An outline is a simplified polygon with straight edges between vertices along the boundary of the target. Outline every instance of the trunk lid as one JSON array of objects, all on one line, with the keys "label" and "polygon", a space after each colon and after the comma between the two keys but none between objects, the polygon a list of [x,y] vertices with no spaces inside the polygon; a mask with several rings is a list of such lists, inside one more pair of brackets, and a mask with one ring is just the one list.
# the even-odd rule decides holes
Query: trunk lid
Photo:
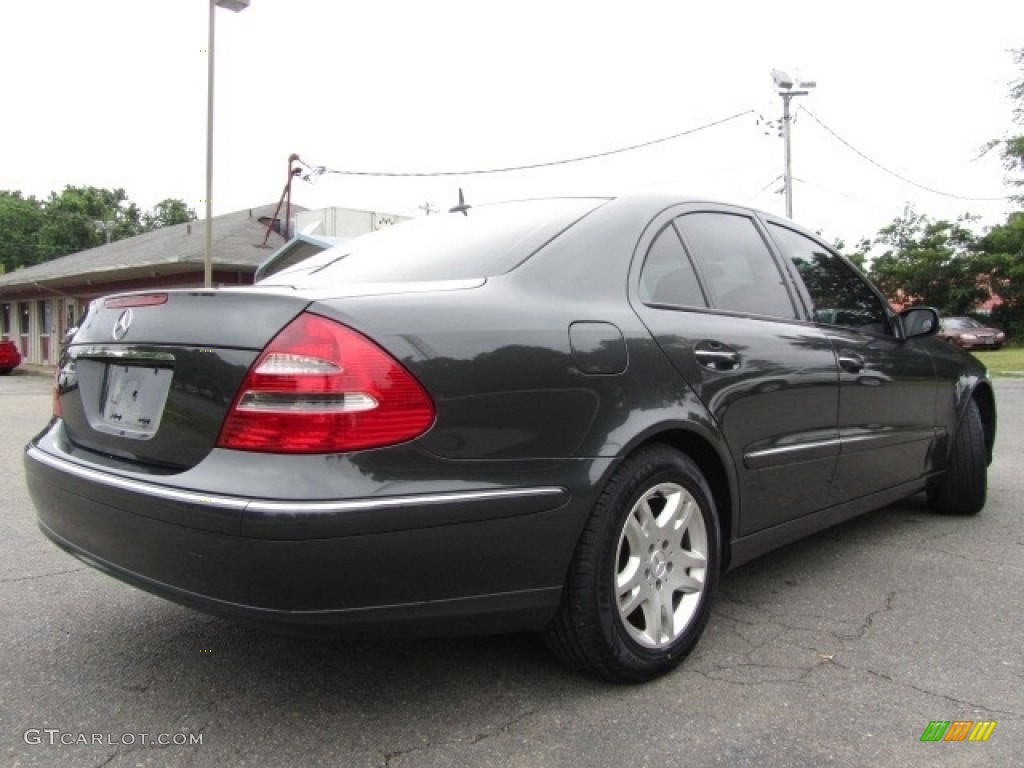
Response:
[{"label": "trunk lid", "polygon": [[94,301],[63,354],[57,382],[56,403],[71,448],[80,447],[148,466],[151,471],[184,471],[201,461],[214,446],[231,403],[250,366],[270,340],[309,304],[308,298],[285,292],[220,291],[170,291],[109,297]]}]

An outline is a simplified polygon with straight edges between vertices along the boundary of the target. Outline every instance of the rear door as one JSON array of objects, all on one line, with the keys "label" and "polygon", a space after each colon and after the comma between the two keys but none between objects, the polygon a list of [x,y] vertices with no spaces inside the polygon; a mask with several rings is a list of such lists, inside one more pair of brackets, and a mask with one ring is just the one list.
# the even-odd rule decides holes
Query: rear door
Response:
[{"label": "rear door", "polygon": [[806,317],[797,301],[795,287],[770,252],[760,223],[746,211],[720,206],[684,206],[668,210],[651,223],[639,246],[642,259],[634,284],[634,305],[658,344],[715,418],[728,443],[740,482],[740,536],[811,513],[826,504],[839,449],[836,419],[838,407],[836,359],[828,338]]},{"label": "rear door", "polygon": [[833,345],[839,362],[840,386],[838,427],[842,447],[829,503],[839,503],[916,480],[926,473],[928,460],[934,439],[937,390],[934,363],[919,341],[902,339],[891,313],[881,295],[845,261],[818,242],[778,222],[767,225],[772,238],[795,267],[813,305],[814,318]]}]

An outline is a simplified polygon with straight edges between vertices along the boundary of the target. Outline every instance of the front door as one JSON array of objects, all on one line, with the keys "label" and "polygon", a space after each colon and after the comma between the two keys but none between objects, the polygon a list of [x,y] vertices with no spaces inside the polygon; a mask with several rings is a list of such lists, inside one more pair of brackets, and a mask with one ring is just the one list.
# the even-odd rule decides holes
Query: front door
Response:
[{"label": "front door", "polygon": [[884,300],[856,270],[820,244],[779,224],[768,225],[772,237],[798,270],[814,308],[815,317],[836,351],[840,374],[840,393],[838,426],[842,447],[829,501],[832,505],[920,479],[926,473],[928,457],[935,438],[935,415],[937,392],[933,360],[915,341],[900,339]]}]

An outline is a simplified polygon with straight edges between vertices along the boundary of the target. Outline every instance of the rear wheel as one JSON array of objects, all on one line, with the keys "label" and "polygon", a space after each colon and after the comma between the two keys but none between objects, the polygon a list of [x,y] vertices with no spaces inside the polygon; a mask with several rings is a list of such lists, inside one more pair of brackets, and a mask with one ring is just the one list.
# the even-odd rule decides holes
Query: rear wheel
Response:
[{"label": "rear wheel", "polygon": [[719,565],[719,527],[712,496],[700,469],[687,457],[664,445],[652,445],[627,458],[613,475],[593,511],[580,538],[559,611],[545,633],[550,646],[562,660],[575,667],[610,680],[622,682],[643,682],[674,669],[696,644],[709,618],[712,593],[717,581]]},{"label": "rear wheel", "polygon": [[928,490],[928,503],[933,510],[941,514],[960,515],[973,515],[978,513],[985,505],[987,490],[987,471],[988,457],[980,411],[976,402],[970,400],[955,438],[948,468],[938,484]]}]

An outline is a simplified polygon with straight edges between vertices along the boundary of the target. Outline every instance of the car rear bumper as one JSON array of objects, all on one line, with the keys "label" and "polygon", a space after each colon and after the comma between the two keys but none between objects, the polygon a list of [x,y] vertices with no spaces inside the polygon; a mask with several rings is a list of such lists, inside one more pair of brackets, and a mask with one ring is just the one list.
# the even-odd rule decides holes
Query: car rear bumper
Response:
[{"label": "car rear bumper", "polygon": [[182,490],[89,467],[29,445],[25,454],[26,479],[42,532],[62,548],[91,565],[137,587],[200,610],[276,624],[337,625],[424,634],[507,631],[543,627],[557,606],[562,586],[551,567],[554,541],[570,535],[576,516],[565,512],[571,498],[567,489],[558,486],[512,487],[324,502],[249,499]]}]

